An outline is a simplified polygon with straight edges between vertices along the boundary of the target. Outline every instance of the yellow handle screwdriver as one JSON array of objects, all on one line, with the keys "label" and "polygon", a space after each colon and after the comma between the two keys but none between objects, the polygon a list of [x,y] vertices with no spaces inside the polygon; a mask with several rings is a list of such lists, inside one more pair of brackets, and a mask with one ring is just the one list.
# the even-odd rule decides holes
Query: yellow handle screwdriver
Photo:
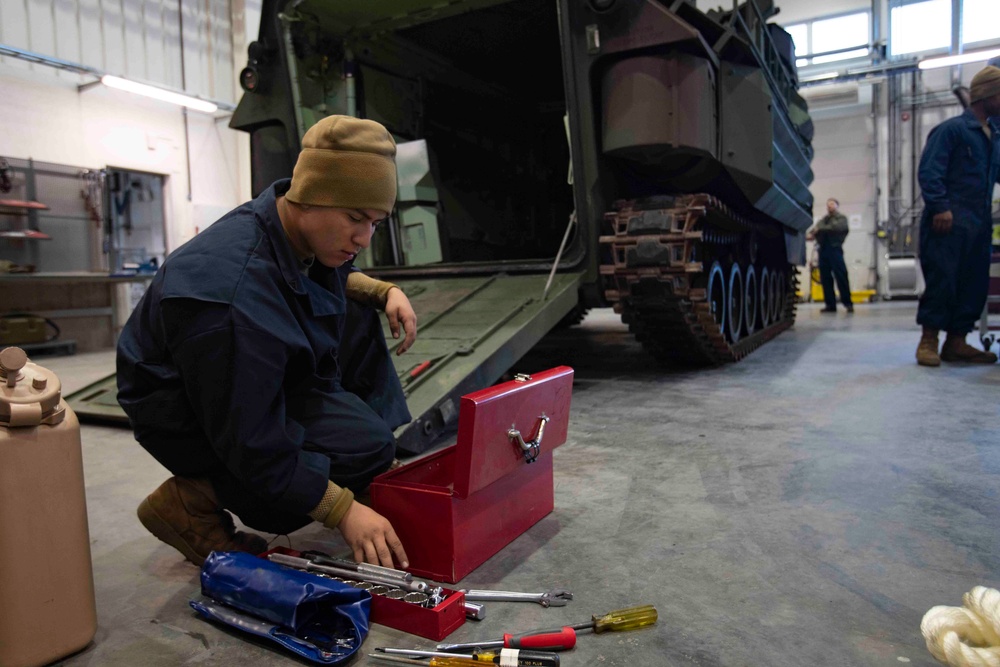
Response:
[{"label": "yellow handle screwdriver", "polygon": [[600,615],[594,615],[590,622],[569,626],[577,630],[592,628],[595,633],[599,634],[608,631],[619,631],[632,630],[651,625],[656,623],[658,616],[656,609],[651,604],[623,609],[616,610]]},{"label": "yellow handle screwdriver", "polygon": [[456,657],[433,657],[427,662],[418,661],[410,658],[393,656],[382,653],[370,653],[369,657],[379,660],[398,663],[431,667],[465,667],[470,666],[483,667],[483,663],[472,659]]},{"label": "yellow handle screwdriver", "polygon": [[[643,605],[613,611],[598,615],[593,615],[590,621],[566,626],[576,631],[591,629],[594,633],[599,634],[608,631],[623,631],[636,629],[655,624],[658,617],[655,607],[651,605]],[[542,630],[531,634],[539,634],[559,631],[557,630]]]},{"label": "yellow handle screwdriver", "polygon": [[[651,605],[643,605],[613,611],[598,615],[593,615],[590,621],[566,626],[562,628],[535,631],[529,634],[540,635],[559,632],[564,628],[570,628],[575,631],[591,629],[596,634],[611,631],[624,631],[636,629],[655,624],[658,618],[657,610]],[[439,649],[448,645],[439,645]],[[453,650],[449,646],[447,650]]]}]

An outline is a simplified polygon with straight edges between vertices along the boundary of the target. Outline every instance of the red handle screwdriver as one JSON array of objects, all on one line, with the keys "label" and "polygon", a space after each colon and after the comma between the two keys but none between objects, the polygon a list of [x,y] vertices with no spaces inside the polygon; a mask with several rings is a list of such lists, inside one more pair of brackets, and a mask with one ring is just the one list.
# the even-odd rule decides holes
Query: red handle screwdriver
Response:
[{"label": "red handle screwdriver", "polygon": [[550,651],[559,651],[572,649],[576,643],[576,633],[574,629],[568,626],[560,629],[514,635],[506,632],[501,640],[456,644],[441,644],[437,646],[438,651],[453,652],[461,652],[470,649],[508,648]]}]

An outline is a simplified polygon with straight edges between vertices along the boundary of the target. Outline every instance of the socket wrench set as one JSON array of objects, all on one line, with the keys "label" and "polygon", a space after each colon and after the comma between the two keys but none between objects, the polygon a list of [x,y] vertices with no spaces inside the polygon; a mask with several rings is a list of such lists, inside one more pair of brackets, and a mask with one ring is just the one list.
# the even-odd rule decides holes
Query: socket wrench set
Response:
[{"label": "socket wrench set", "polygon": [[412,573],[333,557],[317,551],[302,552],[277,546],[260,556],[277,564],[305,571],[316,576],[338,581],[371,593],[370,621],[432,640],[440,640],[462,625],[467,617],[481,619],[484,615],[483,605],[466,601],[463,592],[444,588],[433,583],[414,578]]}]

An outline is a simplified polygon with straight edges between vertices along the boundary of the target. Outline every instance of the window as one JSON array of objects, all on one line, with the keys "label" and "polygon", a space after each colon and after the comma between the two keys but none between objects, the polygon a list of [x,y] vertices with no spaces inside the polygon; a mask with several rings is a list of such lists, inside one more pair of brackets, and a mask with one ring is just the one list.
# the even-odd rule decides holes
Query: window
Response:
[{"label": "window", "polygon": [[[812,53],[820,53],[841,51],[827,56],[817,56],[812,59],[814,64],[827,63],[850,58],[866,56],[868,52],[869,28],[869,17],[867,13],[857,13],[829,19],[820,20],[812,22],[812,42],[811,47]],[[859,46],[863,48],[850,48]],[[843,49],[852,49],[847,51]]]},{"label": "window", "polygon": [[963,44],[967,44],[990,40],[1000,40],[1000,9],[997,5],[997,0],[964,0],[963,4],[962,29]]},{"label": "window", "polygon": [[[890,46],[892,55],[898,55],[949,48],[951,44],[951,0],[924,0],[924,1],[892,7],[890,11]],[[997,0],[986,0],[982,5],[993,4]],[[966,5],[973,4],[967,1]]]},{"label": "window", "polygon": [[810,53],[808,36],[809,32],[808,25],[803,23],[785,27],[785,29],[792,38],[795,48],[795,54],[798,58],[796,63],[799,68],[808,64],[808,59],[799,57],[807,55]]},{"label": "window", "polygon": [[869,55],[869,12],[860,12],[785,26],[784,28],[792,37],[795,45],[796,63],[799,68],[812,64],[828,63]]}]

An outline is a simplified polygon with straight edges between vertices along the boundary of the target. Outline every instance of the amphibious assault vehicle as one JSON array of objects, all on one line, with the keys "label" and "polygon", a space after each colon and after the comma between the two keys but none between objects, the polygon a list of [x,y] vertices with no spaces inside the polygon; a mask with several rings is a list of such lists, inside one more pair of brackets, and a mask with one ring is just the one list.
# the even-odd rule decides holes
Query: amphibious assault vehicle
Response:
[{"label": "amphibious assault vehicle", "polygon": [[263,0],[260,32],[239,79],[245,91],[230,124],[251,134],[253,194],[290,175],[305,131],[324,115],[345,114],[377,120],[392,132],[398,143],[399,196],[391,224],[380,226],[370,249],[358,259],[367,272],[403,285],[421,319],[417,345],[395,361],[416,421],[398,433],[401,448],[418,453],[457,416],[458,396],[494,382],[552,327],[579,320],[589,307],[612,306],[653,358],[674,364],[709,365],[735,361],[793,324],[797,266],[804,263],[804,232],[811,224],[811,122],[796,88],[794,49],[786,32],[766,21],[776,12],[769,0],[751,0],[727,9],[704,12],[687,0]]}]

